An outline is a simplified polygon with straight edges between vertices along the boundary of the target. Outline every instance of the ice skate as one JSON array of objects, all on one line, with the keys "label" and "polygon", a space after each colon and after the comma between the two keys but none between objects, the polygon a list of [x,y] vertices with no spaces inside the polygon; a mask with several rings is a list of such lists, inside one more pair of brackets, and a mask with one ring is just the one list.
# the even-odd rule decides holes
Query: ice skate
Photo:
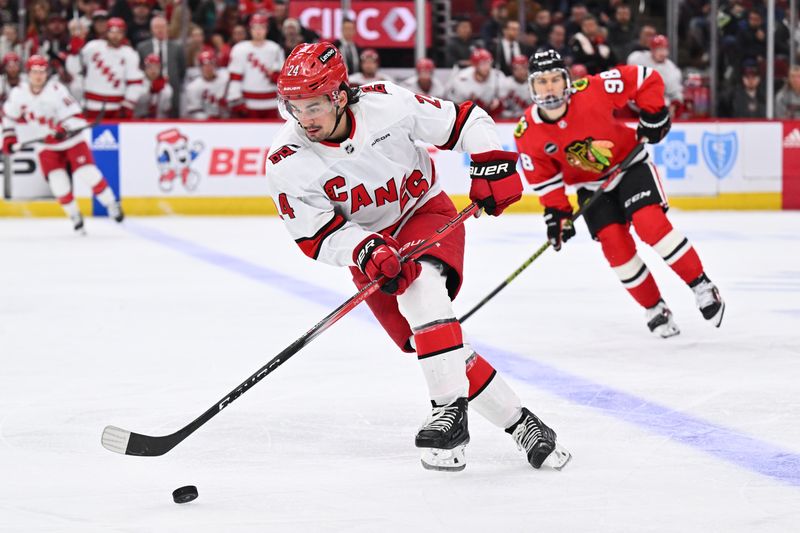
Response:
[{"label": "ice skate", "polygon": [[424,468],[429,470],[448,471],[462,471],[465,467],[465,448],[469,440],[467,411],[468,405],[467,399],[462,397],[446,405],[440,406],[433,404],[433,409],[431,415],[416,435],[415,442],[416,447],[423,449],[421,461]]},{"label": "ice skate", "polygon": [[507,433],[511,434],[519,449],[525,451],[529,464],[538,470],[543,465],[548,466],[556,470],[561,470],[571,460],[571,453],[556,442],[557,434],[530,411],[523,407],[522,416],[518,422],[505,430]]},{"label": "ice skate", "polygon": [[718,289],[708,278],[705,274],[701,274],[701,276],[690,285],[695,294],[697,305],[705,319],[709,321],[716,327],[720,327],[723,317],[725,309],[725,304],[720,295]]},{"label": "ice skate", "polygon": [[79,212],[78,214],[71,216],[70,219],[73,225],[74,230],[77,235],[81,235],[83,236],[87,234],[84,228],[84,221],[82,216]]},{"label": "ice skate", "polygon": [[653,307],[646,309],[646,313],[647,325],[650,331],[658,335],[663,338],[668,338],[679,334],[680,330],[672,319],[672,314],[663,300],[659,300],[659,302]]},{"label": "ice skate", "polygon": [[121,223],[124,219],[124,214],[121,208],[120,202],[116,201],[107,207],[108,215],[110,217],[118,223]]}]

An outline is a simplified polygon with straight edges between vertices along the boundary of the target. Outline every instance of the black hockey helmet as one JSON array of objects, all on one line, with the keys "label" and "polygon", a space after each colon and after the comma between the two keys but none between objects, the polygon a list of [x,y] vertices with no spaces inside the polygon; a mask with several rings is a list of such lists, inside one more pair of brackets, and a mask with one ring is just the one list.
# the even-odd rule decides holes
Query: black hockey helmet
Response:
[{"label": "black hockey helmet", "polygon": [[[563,59],[556,50],[550,49],[534,53],[529,60],[528,71],[529,88],[532,99],[537,105],[545,109],[555,109],[561,107],[564,103],[568,101],[571,93],[571,81],[569,72]],[[535,78],[541,75],[553,71],[560,72],[564,78],[565,82],[565,86],[562,96],[558,97],[554,95],[542,96],[538,96],[535,91],[533,85]]]}]

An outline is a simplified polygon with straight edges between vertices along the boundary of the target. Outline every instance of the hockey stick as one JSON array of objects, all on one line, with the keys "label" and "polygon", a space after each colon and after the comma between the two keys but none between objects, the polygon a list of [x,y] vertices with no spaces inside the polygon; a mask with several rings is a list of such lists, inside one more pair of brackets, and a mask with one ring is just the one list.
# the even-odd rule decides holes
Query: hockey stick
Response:
[{"label": "hockey stick", "polygon": [[[382,277],[370,282],[360,290],[277,355],[192,422],[174,433],[163,436],[149,436],[132,432],[113,426],[108,426],[104,429],[101,440],[102,445],[108,450],[126,455],[147,456],[159,456],[168,452],[261,380],[276,369],[331,326],[379,289]],[[402,262],[416,258],[465,222],[469,216],[477,212],[478,206],[473,202],[427,239],[418,244],[401,258]]]},{"label": "hockey stick", "polygon": [[[574,222],[583,215],[588,208],[592,206],[605,191],[612,181],[622,172],[628,169],[631,164],[639,155],[644,148],[644,144],[638,143],[631,151],[620,163],[614,166],[602,177],[604,181],[588,200],[584,202],[572,216],[570,221]],[[508,285],[534,261],[552,245],[549,240],[543,244],[517,269],[485,297],[459,319],[462,324],[465,321],[493,298]]]},{"label": "hockey stick", "polygon": [[[100,112],[94,121],[78,128],[68,131],[65,137],[57,142],[60,143],[73,138],[84,131],[92,128],[98,125],[102,121],[105,111],[105,102],[103,102]],[[16,152],[39,143],[45,143],[48,136],[37,139],[30,140],[14,145],[13,151]]]}]

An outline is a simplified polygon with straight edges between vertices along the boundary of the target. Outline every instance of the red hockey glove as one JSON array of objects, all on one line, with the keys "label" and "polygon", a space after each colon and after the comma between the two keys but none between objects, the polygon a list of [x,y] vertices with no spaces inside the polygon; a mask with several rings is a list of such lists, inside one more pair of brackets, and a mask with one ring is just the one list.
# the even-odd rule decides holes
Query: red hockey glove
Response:
[{"label": "red hockey glove", "polygon": [[3,138],[3,145],[2,150],[4,155],[11,155],[14,151],[14,145],[18,143],[16,135],[10,135]]},{"label": "red hockey glove", "polygon": [[166,84],[166,79],[163,77],[159,77],[151,81],[150,89],[151,93],[156,94],[162,91]]},{"label": "red hockey glove", "polygon": [[523,188],[520,178],[516,170],[517,153],[497,150],[471,155],[472,160],[469,171],[472,182],[469,194],[470,199],[476,203],[490,215],[499,216],[507,207],[520,199],[522,194]]},{"label": "red hockey glove", "polygon": [[238,103],[230,107],[231,116],[235,118],[247,118],[247,110],[246,106],[242,103]]},{"label": "red hockey glove", "polygon": [[132,107],[129,107],[123,104],[119,109],[117,115],[118,119],[124,120],[127,119],[131,119],[133,116],[133,111]]},{"label": "red hockey glove", "polygon": [[646,139],[648,143],[655,144],[661,141],[667,134],[671,127],[671,121],[668,108],[665,106],[655,113],[650,113],[643,110],[640,113],[640,119],[637,131],[637,135],[638,139]]},{"label": "red hockey glove", "polygon": [[354,261],[368,278],[372,280],[377,279],[380,275],[388,279],[381,285],[381,290],[386,293],[398,295],[403,294],[410,284],[420,275],[421,265],[413,260],[401,264],[398,250],[400,246],[396,240],[389,236],[384,237],[374,234],[364,240],[354,249],[353,256]]},{"label": "red hockey glove", "polygon": [[53,133],[45,137],[44,142],[47,144],[57,144],[62,141],[67,137],[68,133],[62,125],[58,125]]},{"label": "red hockey glove", "polygon": [[547,228],[547,236],[550,243],[555,251],[560,251],[562,242],[566,242],[577,234],[572,219],[572,213],[554,208],[546,207],[544,218]]}]

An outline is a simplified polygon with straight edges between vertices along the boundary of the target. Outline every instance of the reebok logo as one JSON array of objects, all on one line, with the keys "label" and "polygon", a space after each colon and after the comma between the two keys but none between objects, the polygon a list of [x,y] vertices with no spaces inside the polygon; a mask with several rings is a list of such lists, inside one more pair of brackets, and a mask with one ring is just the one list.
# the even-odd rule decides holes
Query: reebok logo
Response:
[{"label": "reebok logo", "polygon": [[626,208],[630,207],[632,204],[637,202],[642,199],[649,197],[651,194],[651,190],[635,193],[634,195],[625,201],[624,206]]},{"label": "reebok logo", "polygon": [[791,132],[784,137],[783,142],[783,146],[786,148],[800,148],[800,129],[794,128]]},{"label": "reebok logo", "polygon": [[99,135],[95,138],[92,144],[92,148],[98,150],[115,150],[119,148],[118,143],[114,135],[110,129],[106,129]]}]

